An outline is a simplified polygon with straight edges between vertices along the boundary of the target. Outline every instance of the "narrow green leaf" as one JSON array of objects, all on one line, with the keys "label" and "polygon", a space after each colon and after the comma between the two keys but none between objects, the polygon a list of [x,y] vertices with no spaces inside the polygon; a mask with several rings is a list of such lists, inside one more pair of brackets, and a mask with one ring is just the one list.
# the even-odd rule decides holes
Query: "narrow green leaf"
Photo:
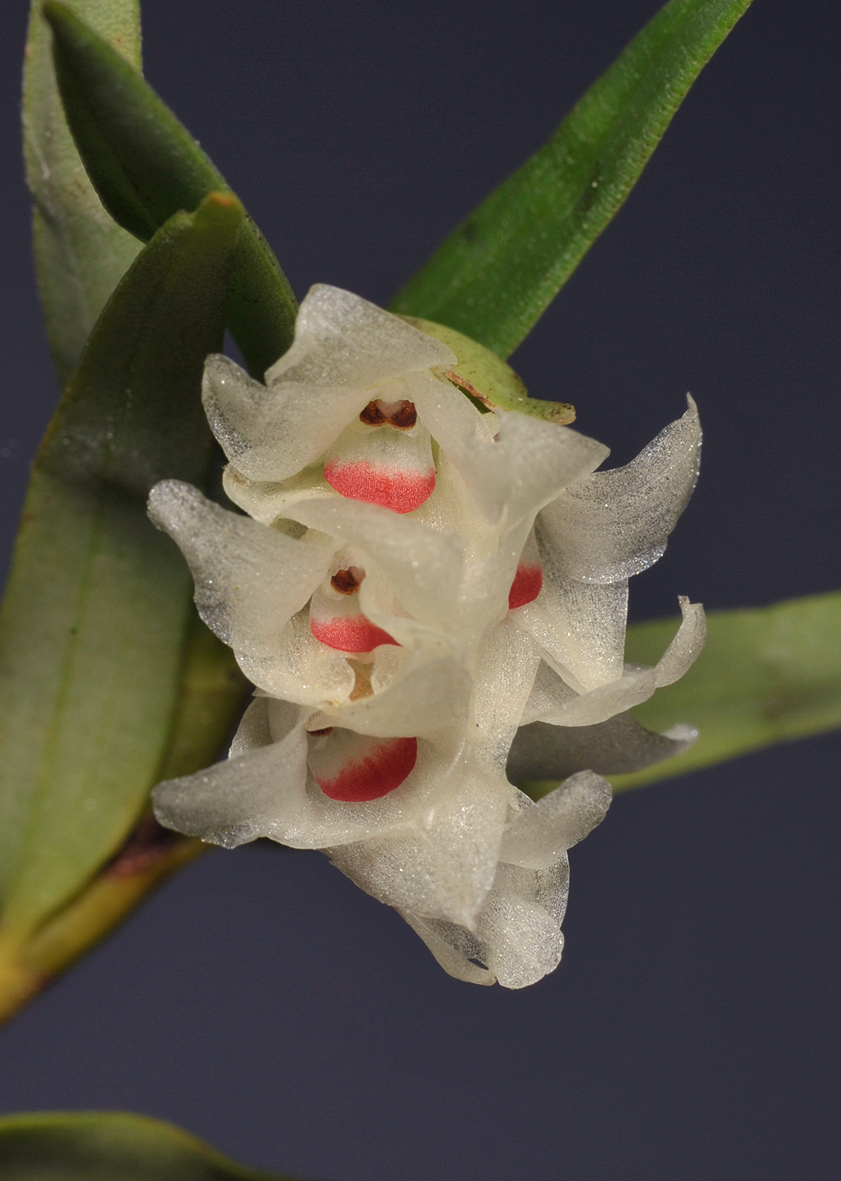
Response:
[{"label": "narrow green leaf", "polygon": [[751,0],[671,0],[641,31],[607,72],[588,90],[546,144],[463,221],[395,298],[391,310],[448,324],[506,357],[522,341],[626,198],[696,76],[748,6]]},{"label": "narrow green leaf", "polygon": [[0,1118],[0,1181],[164,1181],[285,1181],[280,1175],[264,1173],[240,1166],[191,1135],[168,1123],[128,1113],[37,1113]]},{"label": "narrow green leaf", "polygon": [[[699,729],[698,743],[677,758],[631,774],[611,777],[616,789],[638,786],[705,767],[783,741],[804,737],[841,727],[841,592],[787,601],[759,609],[710,612],[707,645],[696,663],[681,680],[659,692],[633,712],[646,727],[661,732],[678,723],[688,723]],[[655,665],[677,629],[677,620],[667,619],[629,627],[626,658],[633,663]],[[556,785],[552,783],[530,784],[529,794],[542,795]]]},{"label": "narrow green leaf", "polygon": [[150,484],[166,475],[204,483],[213,443],[200,406],[199,389],[204,356],[221,345],[224,300],[232,255],[244,214],[234,196],[215,193],[193,215],[177,214],[160,230],[134,264],[104,311],[37,456],[0,621],[0,740],[5,754],[0,776],[0,896],[4,905],[0,945],[13,950],[67,903],[118,850],[141,813],[168,750],[186,645],[193,629],[190,580],[177,549],[146,520],[145,501]]},{"label": "narrow green leaf", "polygon": [[[209,191],[229,191],[227,184],[200,147],[136,71],[64,3],[48,0],[43,11],[53,30],[56,71],[66,114],[82,159],[105,207],[119,224],[144,241],[177,210],[194,210]],[[252,221],[247,219],[237,245],[227,305],[227,321],[253,374],[261,379],[265,371],[291,344],[297,306],[293,293],[270,248]]]},{"label": "narrow green leaf", "polygon": [[[85,343],[103,307],[141,248],[135,238],[113,222],[103,207],[86,174],[66,122],[56,84],[51,49],[51,35],[38,0],[33,0],[25,54],[23,102],[24,150],[27,180],[34,200],[34,245],[36,269],[51,349],[62,389],[76,366]],[[72,9],[113,46],[133,68],[140,69],[140,25],[138,0],[73,0]]]}]

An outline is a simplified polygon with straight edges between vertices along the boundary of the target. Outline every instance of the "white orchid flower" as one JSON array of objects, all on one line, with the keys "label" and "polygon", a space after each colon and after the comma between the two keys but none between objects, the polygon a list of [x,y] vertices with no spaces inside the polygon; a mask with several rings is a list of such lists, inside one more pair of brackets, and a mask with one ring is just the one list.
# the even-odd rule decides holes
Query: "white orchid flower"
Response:
[{"label": "white orchid flower", "polygon": [[[655,669],[624,668],[627,578],[656,560],[695,483],[700,435],[694,405],[624,470],[596,473],[608,449],[566,427],[511,411],[484,413],[452,383],[460,360],[448,345],[345,291],[319,286],[302,303],[293,346],[267,374],[268,387],[255,382],[224,357],[208,359],[204,399],[212,427],[229,458],[224,487],[248,517],[222,510],[190,486],[167,480],[152,490],[150,514],[180,545],[194,575],[198,610],[258,688],[226,762],[155,789],[156,813],[163,824],[229,847],[264,836],[296,847],[321,849],[359,885],[403,914],[448,972],[466,980],[521,988],[552,970],[560,960],[568,875],[566,851],[602,819],[611,795],[602,774],[644,766],[682,750],[694,737],[688,727],[651,735],[625,711],[686,671],[703,643],[703,611],[683,601],[684,623]],[[561,787],[535,805],[513,783],[565,778]]]}]

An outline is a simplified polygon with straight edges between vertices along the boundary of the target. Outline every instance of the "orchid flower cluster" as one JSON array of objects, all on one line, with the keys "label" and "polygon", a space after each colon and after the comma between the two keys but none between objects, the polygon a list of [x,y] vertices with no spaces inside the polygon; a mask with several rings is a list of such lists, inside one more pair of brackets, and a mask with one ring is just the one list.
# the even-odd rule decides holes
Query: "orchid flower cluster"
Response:
[{"label": "orchid flower cluster", "polygon": [[[688,725],[659,736],[644,729],[627,711],[684,673],[704,644],[704,611],[682,599],[683,622],[656,668],[624,665],[628,578],[657,561],[696,481],[701,433],[694,404],[624,468],[597,473],[609,450],[565,425],[481,404],[449,344],[343,290],[317,285],[301,305],[293,345],[258,383],[223,355],[207,359],[203,397],[210,425],[227,456],[224,491],[246,516],[223,509],[190,485],[166,480],[152,490],[149,514],[179,544],[193,572],[197,609],[257,688],[224,763],[157,787],[153,798],[161,824],[230,848],[263,836],[293,847],[320,849],[360,887],[400,911],[448,973],[463,980],[519,988],[539,979],[559,964],[568,884],[567,850],[603,819],[611,797],[606,775],[642,767],[683,750],[695,737]],[[535,803],[514,784],[552,778],[564,782]]]}]

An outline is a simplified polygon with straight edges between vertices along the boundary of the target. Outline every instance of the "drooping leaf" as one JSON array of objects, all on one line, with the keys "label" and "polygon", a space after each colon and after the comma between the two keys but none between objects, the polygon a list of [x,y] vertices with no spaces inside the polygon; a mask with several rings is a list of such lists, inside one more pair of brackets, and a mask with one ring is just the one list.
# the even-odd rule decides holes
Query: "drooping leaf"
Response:
[{"label": "drooping leaf", "polygon": [[128,1113],[95,1112],[91,1113],[40,1113],[0,1117],[0,1181],[285,1181],[280,1175],[260,1172],[239,1165],[181,1129],[162,1121]]},{"label": "drooping leaf", "polygon": [[[14,1004],[2,991],[31,990],[35,974],[25,948],[44,925],[60,916],[122,845],[145,808],[149,792],[164,767],[189,765],[191,748],[206,762],[209,742],[220,745],[230,721],[230,702],[221,712],[209,701],[211,726],[204,737],[188,737],[203,697],[196,683],[196,664],[184,665],[195,641],[190,579],[178,550],[146,520],[145,503],[150,484],[167,475],[204,483],[213,443],[200,405],[199,390],[204,356],[221,346],[224,298],[243,211],[233,195],[213,194],[192,214],[176,214],[153,238],[120,285],[103,314],[38,452],[0,619],[0,741],[5,755],[0,771],[0,1011]],[[181,730],[171,757],[174,718],[181,710]],[[208,663],[219,664],[218,643],[214,647]]]},{"label": "drooping leaf", "polygon": [[538,399],[528,396],[525,384],[516,372],[494,352],[454,329],[416,317],[404,316],[405,320],[427,334],[440,340],[451,348],[458,358],[457,368],[447,374],[450,380],[465,392],[480,407],[514,410],[561,425],[567,425],[575,421],[575,410],[570,404]]},{"label": "drooping leaf", "polygon": [[671,0],[638,34],[607,72],[587,91],[546,144],[461,223],[393,300],[392,311],[448,324],[506,357],[521,342],[628,196],[673,115],[704,65],[749,5],[751,0]]},{"label": "drooping leaf", "polygon": [[[64,3],[48,0],[43,9],[53,31],[56,73],[67,118],[84,164],[105,207],[119,224],[145,242],[177,210],[194,210],[209,191],[230,191],[224,179],[191,136],[135,70]],[[265,371],[291,344],[297,304],[275,256],[253,222],[247,219],[237,244],[226,308],[227,322],[241,349],[251,372],[261,380]]]},{"label": "drooping leaf", "polygon": [[[50,30],[42,14],[40,0],[32,0],[24,67],[23,112],[24,148],[27,181],[34,200],[33,222],[36,269],[50,345],[62,389],[75,368],[86,341],[104,305],[141,248],[135,238],[111,220],[88,179],[64,117],[54,73]],[[138,0],[73,0],[72,7],[135,69],[140,70],[140,25]]]},{"label": "drooping leaf", "polygon": [[[713,612],[708,615],[708,637],[703,653],[681,680],[661,690],[633,712],[645,726],[660,733],[679,723],[688,723],[700,731],[697,743],[678,757],[634,773],[610,777],[616,789],[638,786],[701,768],[783,741],[804,737],[841,727],[841,592],[786,601],[759,609]],[[677,625],[675,620],[660,620],[629,627],[626,658],[633,663],[654,665],[673,637]],[[529,785],[529,793],[540,796],[557,784],[544,782]]]}]

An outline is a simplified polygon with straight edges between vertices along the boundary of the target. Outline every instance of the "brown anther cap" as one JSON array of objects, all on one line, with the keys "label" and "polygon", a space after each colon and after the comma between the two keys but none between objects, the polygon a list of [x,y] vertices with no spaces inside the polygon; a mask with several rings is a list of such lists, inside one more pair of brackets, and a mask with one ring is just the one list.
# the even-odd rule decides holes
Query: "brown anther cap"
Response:
[{"label": "brown anther cap", "polygon": [[384,403],[380,400],[370,401],[359,416],[360,421],[367,425],[374,426],[389,424],[401,430],[409,430],[415,426],[417,419],[417,413],[414,403],[407,400],[403,400],[393,403]]},{"label": "brown anther cap", "polygon": [[332,589],[343,595],[352,595],[358,593],[361,584],[365,577],[365,572],[357,567],[352,566],[336,571],[331,577],[330,581]]}]

